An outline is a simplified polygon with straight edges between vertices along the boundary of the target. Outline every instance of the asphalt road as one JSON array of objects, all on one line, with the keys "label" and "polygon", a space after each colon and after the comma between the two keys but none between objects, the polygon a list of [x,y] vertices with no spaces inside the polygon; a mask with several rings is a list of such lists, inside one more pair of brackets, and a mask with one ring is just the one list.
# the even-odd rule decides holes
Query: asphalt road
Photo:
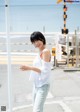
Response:
[{"label": "asphalt road", "polygon": [[[80,112],[80,72],[64,72],[63,69],[59,68],[55,68],[57,69],[52,70],[51,81],[51,85],[49,93],[47,99],[45,103],[44,112]],[[12,98],[13,112],[32,112],[32,81],[29,81],[29,76],[30,72],[24,72],[19,69],[20,68],[20,64],[14,64],[10,67],[12,67],[12,75],[11,73],[12,79]],[[0,67],[0,85],[1,83],[0,92],[0,107],[1,107],[5,106],[7,111],[8,112],[8,89],[7,72],[7,65],[5,64],[1,64]]]}]

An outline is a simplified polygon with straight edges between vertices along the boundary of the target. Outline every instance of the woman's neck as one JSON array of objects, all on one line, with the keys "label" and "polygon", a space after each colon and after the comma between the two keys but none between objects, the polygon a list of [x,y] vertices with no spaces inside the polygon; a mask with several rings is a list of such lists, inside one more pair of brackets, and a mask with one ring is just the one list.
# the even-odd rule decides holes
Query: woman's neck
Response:
[{"label": "woman's neck", "polygon": [[45,46],[44,46],[39,50],[40,52],[41,53],[45,48]]}]

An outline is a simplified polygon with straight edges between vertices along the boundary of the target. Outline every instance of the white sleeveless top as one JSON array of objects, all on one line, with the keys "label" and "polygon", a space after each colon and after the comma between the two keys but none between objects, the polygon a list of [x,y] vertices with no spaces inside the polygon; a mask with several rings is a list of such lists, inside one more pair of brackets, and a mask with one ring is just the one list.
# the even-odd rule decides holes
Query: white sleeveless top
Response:
[{"label": "white sleeveless top", "polygon": [[41,73],[35,72],[36,71],[31,71],[30,78],[31,79],[33,79],[35,87],[40,87],[44,85],[45,84],[49,84],[50,77],[51,73],[51,62],[46,62],[42,59],[41,58],[39,54],[38,54],[34,60],[33,65],[35,67],[39,68],[41,71]]}]

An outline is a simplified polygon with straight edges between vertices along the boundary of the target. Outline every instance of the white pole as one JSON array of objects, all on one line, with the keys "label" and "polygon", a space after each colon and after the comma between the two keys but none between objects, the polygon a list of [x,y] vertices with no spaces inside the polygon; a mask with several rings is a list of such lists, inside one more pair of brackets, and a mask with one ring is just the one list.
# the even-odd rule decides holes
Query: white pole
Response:
[{"label": "white pole", "polygon": [[9,0],[5,0],[5,14],[6,28],[6,36],[7,50],[7,63],[8,77],[8,96],[9,108],[9,112],[12,112],[12,80],[11,67],[11,60],[10,47],[10,42],[9,31],[10,33],[9,29],[10,27],[9,20],[10,22],[9,17]]},{"label": "white pole", "polygon": [[79,61],[79,43],[78,34],[77,33],[79,32],[76,32],[75,37],[76,35],[76,67],[78,67]]},{"label": "white pole", "polygon": [[67,67],[69,67],[69,35],[66,36],[67,40],[67,44],[66,42],[67,46]]}]

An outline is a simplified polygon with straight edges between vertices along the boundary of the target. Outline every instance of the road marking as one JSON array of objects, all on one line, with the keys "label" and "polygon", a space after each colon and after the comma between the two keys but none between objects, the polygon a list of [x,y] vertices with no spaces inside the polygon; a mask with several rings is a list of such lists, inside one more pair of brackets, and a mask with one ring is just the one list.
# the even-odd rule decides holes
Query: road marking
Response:
[{"label": "road marking", "polygon": [[64,97],[63,100],[68,101],[75,101],[79,100],[80,102],[80,97],[76,96],[74,97]]},{"label": "road marking", "polygon": [[[45,105],[52,104],[58,104],[63,108],[64,112],[72,112],[70,108],[65,104],[67,103],[63,103],[69,101],[70,102],[71,101],[75,102],[73,101],[80,101],[80,97],[64,97],[62,102],[62,100],[53,101],[49,101],[47,102],[46,100]],[[34,106],[31,104],[27,105],[26,105],[15,107],[14,106],[13,111],[20,110],[21,109],[28,108]],[[54,96],[49,92],[48,96],[46,97],[48,98],[52,98]],[[31,94],[32,96],[31,92],[30,95],[29,93],[27,98],[30,99],[31,99]],[[5,111],[8,112],[10,110]]]},{"label": "road marking", "polygon": [[[28,100],[32,100],[32,93],[26,94],[27,93],[23,94],[17,94],[15,99],[17,103],[20,102],[18,103],[23,102]],[[48,99],[54,98],[53,97],[53,96],[49,91],[47,98]]]},{"label": "road marking", "polygon": [[[63,101],[59,100],[60,101],[54,101],[46,102],[45,105],[52,104],[58,104],[63,108],[64,112],[73,112],[71,110]],[[31,104],[22,106],[15,107],[14,106],[13,111],[16,111],[21,109],[28,108],[34,106]],[[9,111],[8,109],[7,112]]]},{"label": "road marking", "polygon": [[[30,104],[28,105],[27,105],[15,107],[12,109],[14,111],[26,108],[31,107],[34,105]],[[9,112],[9,108],[8,110],[5,112]]]},{"label": "road marking", "polygon": [[53,94],[52,96],[51,92],[49,92],[47,98],[47,99],[52,98],[53,98]]},{"label": "road marking", "polygon": [[[63,100],[50,101],[46,101],[45,104],[45,105],[56,104],[60,105],[64,111],[65,112],[71,112],[73,111],[69,108],[70,107],[66,105],[68,104],[64,103],[69,101],[70,104],[70,101],[74,101],[72,102],[76,101],[80,101],[80,97],[64,97]],[[16,111],[22,109],[28,108],[34,106],[31,104],[27,105],[26,105],[15,107],[14,106],[13,111]],[[25,99],[31,100],[32,94],[31,93],[25,96],[27,98]],[[49,91],[47,98],[47,99],[52,98],[53,98],[53,96]],[[10,110],[5,111],[8,112]],[[24,95],[23,94],[23,96],[24,96]],[[20,100],[20,102],[21,102],[21,101]]]}]

